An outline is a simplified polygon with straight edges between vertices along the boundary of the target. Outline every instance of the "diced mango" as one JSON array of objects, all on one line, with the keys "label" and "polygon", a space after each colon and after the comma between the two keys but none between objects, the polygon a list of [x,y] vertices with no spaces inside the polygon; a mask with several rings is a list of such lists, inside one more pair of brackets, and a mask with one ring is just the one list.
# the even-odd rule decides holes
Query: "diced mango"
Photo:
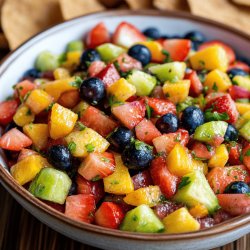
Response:
[{"label": "diced mango", "polygon": [[241,117],[240,115],[240,117],[237,121],[235,125],[236,128],[238,129],[242,127],[249,119],[250,121],[250,111],[245,112]]},{"label": "diced mango", "polygon": [[30,109],[30,108],[25,105],[21,105],[17,110],[13,118],[14,121],[18,126],[23,127],[25,125],[30,123],[34,121],[35,117],[35,116]]},{"label": "diced mango", "polygon": [[73,112],[69,109],[65,108],[57,103],[53,105],[51,113],[49,130],[50,136],[53,139],[57,139],[65,136],[69,134],[73,129],[78,118],[78,115]]},{"label": "diced mango", "polygon": [[208,70],[212,70],[216,69],[220,70],[224,72],[226,71],[228,66],[228,62],[227,55],[224,49],[220,46],[211,46],[197,52],[189,58],[192,68],[196,70],[200,70],[204,69]]},{"label": "diced mango", "polygon": [[208,214],[208,210],[203,204],[200,204],[196,205],[193,207],[189,209],[189,213],[195,218],[202,218],[208,215],[209,213]]},{"label": "diced mango", "polygon": [[48,126],[47,124],[33,124],[32,123],[25,125],[23,128],[24,133],[32,140],[33,144],[36,148],[40,150],[45,148],[47,144],[49,135],[49,131]]},{"label": "diced mango", "polygon": [[123,163],[120,155],[115,155],[116,168],[113,174],[103,179],[104,183],[104,188],[105,192],[113,194],[122,195],[130,193],[134,191],[134,188],[132,180],[129,173],[128,169]]},{"label": "diced mango", "polygon": [[218,92],[216,91],[222,92],[226,92],[228,89],[232,84],[230,79],[227,74],[217,69],[215,69],[207,74],[204,84],[204,86],[207,86],[209,91],[211,91]]},{"label": "diced mango", "polygon": [[78,157],[85,157],[91,152],[97,152],[102,153],[107,150],[109,146],[109,142],[95,131],[89,128],[85,128],[84,130],[71,132],[65,139],[68,144],[73,143],[75,144],[75,149],[71,152],[73,156]]},{"label": "diced mango", "polygon": [[165,84],[163,86],[163,91],[166,96],[168,99],[176,104],[176,103],[183,102],[187,97],[189,92],[190,84],[190,80],[181,80],[183,81],[173,82],[175,83],[169,82],[165,82]]},{"label": "diced mango", "polygon": [[30,155],[32,156],[28,156],[11,167],[10,172],[13,177],[20,185],[24,185],[24,184],[29,182],[32,181],[42,168],[45,167],[50,166],[47,163],[46,159],[39,155]]},{"label": "diced mango", "polygon": [[31,92],[27,99],[25,103],[31,110],[34,114],[37,114],[49,107],[49,105],[53,102],[53,98],[47,93],[44,91],[40,89],[36,89],[32,91]]},{"label": "diced mango", "polygon": [[55,79],[58,80],[69,78],[70,78],[70,75],[69,70],[68,70],[64,68],[56,68],[58,69],[54,70],[53,74]]},{"label": "diced mango", "polygon": [[82,53],[82,51],[71,51],[66,54],[66,60],[63,64],[63,67],[70,68],[71,68],[79,64],[81,55]]},{"label": "diced mango", "polygon": [[114,97],[116,100],[124,102],[125,101],[132,96],[135,95],[136,91],[136,87],[129,83],[126,79],[122,78],[119,79],[119,80],[114,83],[109,87],[108,87],[107,91],[109,95],[114,96]]},{"label": "diced mango", "polygon": [[208,166],[213,168],[214,167],[224,167],[226,164],[228,160],[229,156],[227,149],[225,145],[226,144],[222,144],[215,149],[215,153],[211,158],[208,163]]},{"label": "diced mango", "polygon": [[235,105],[236,103],[236,107],[238,111],[240,114],[241,115],[245,114],[246,112],[250,111],[250,103],[242,103],[236,102]]},{"label": "diced mango", "polygon": [[89,106],[89,104],[87,102],[81,101],[71,110],[75,113],[78,114],[79,118],[80,118],[85,111]]},{"label": "diced mango", "polygon": [[158,204],[160,201],[161,192],[159,186],[150,186],[146,187],[140,188],[126,195],[126,196],[124,199],[125,202],[130,205],[137,206],[144,204],[150,206],[148,207],[152,207]]},{"label": "diced mango", "polygon": [[249,91],[250,91],[250,78],[245,76],[237,75],[232,79],[232,80],[234,84],[238,84],[237,85],[246,89]]},{"label": "diced mango", "polygon": [[166,56],[162,53],[163,48],[162,48],[161,44],[155,41],[144,41],[146,42],[142,42],[138,43],[141,44],[147,47],[151,53],[152,59],[152,61],[157,62],[163,62]]}]

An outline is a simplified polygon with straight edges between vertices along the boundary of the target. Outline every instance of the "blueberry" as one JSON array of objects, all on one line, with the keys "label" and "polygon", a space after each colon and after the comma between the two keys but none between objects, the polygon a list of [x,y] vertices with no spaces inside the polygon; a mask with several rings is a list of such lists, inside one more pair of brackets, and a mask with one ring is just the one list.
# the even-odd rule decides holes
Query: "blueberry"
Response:
[{"label": "blueberry", "polygon": [[144,30],[143,34],[147,37],[154,39],[159,39],[160,37],[160,33],[158,29],[154,27],[150,27],[148,28],[145,30]]},{"label": "blueberry", "polygon": [[245,63],[249,66],[250,66],[250,59],[245,57],[241,57],[239,60]]},{"label": "blueberry", "polygon": [[10,130],[14,128],[18,128],[19,130],[22,129],[18,126],[16,124],[13,120],[12,122],[8,123],[5,128],[4,131],[4,133],[6,133]]},{"label": "blueberry", "polygon": [[131,47],[130,48],[128,51],[128,55],[129,55],[142,63],[143,66],[147,65],[151,60],[151,53],[147,47],[143,45],[138,44]]},{"label": "blueberry", "polygon": [[204,42],[206,39],[203,33],[202,33],[198,31],[189,31],[191,32],[187,32],[184,36],[184,38],[188,39],[195,43],[200,43],[200,44]]},{"label": "blueberry", "polygon": [[184,110],[181,118],[182,126],[189,131],[189,134],[193,134],[196,128],[204,123],[204,115],[202,111],[198,107],[194,106],[189,106]]},{"label": "blueberry", "polygon": [[230,124],[229,123],[224,137],[225,141],[237,141],[238,139],[238,133],[237,129],[232,125]]},{"label": "blueberry", "polygon": [[80,59],[80,63],[83,70],[88,68],[89,64],[94,61],[98,61],[101,60],[100,54],[95,50],[93,49],[86,49],[82,54]]},{"label": "blueberry", "polygon": [[41,77],[41,72],[38,70],[34,68],[28,70],[23,74],[23,78],[32,78],[36,79]]},{"label": "blueberry", "polygon": [[248,185],[245,182],[241,181],[236,181],[231,183],[225,188],[224,193],[227,194],[241,194],[250,193],[250,189]]},{"label": "blueberry", "polygon": [[239,68],[233,68],[229,70],[228,69],[227,73],[230,78],[231,79],[232,79],[236,76],[238,75],[241,76],[248,76],[248,73],[245,71]]},{"label": "blueberry", "polygon": [[162,116],[158,119],[156,123],[156,127],[158,128],[160,132],[165,133],[169,133],[176,132],[176,131],[178,128],[178,120],[177,116],[171,113],[169,113]]},{"label": "blueberry", "polygon": [[47,154],[49,163],[51,163],[55,168],[63,170],[70,170],[72,166],[72,158],[71,154],[69,150],[66,146],[62,145],[54,145],[49,148]]},{"label": "blueberry", "polygon": [[89,102],[93,105],[97,105],[98,104],[104,99],[105,95],[105,90],[103,82],[99,78],[91,77],[83,81],[80,87],[80,96],[83,100],[87,100]]},{"label": "blueberry", "polygon": [[77,193],[77,184],[74,182],[72,182],[70,189],[68,193],[68,197],[69,196],[73,195]]},{"label": "blueberry", "polygon": [[133,138],[133,134],[128,128],[122,127],[118,127],[109,135],[107,139],[113,147],[115,149],[119,151],[120,151],[124,150],[125,147],[130,144],[131,139]]},{"label": "blueberry", "polygon": [[153,152],[152,147],[138,140],[135,140],[129,144],[122,153],[122,160],[125,165],[126,166],[130,169],[134,169],[139,170],[149,167],[151,162],[153,159]]}]

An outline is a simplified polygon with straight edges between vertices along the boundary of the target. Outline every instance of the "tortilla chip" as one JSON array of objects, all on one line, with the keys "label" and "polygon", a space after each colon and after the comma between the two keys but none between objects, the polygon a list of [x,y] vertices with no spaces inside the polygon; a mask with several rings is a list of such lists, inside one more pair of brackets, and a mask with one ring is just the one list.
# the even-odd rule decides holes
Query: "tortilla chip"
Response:
[{"label": "tortilla chip", "polygon": [[189,11],[189,7],[187,1],[188,0],[154,0],[154,6],[159,9],[164,10],[176,10],[185,11]]},{"label": "tortilla chip", "polygon": [[64,19],[69,19],[86,14],[94,12],[101,11],[105,10],[105,7],[96,0],[59,0],[62,12]]},{"label": "tortilla chip", "polygon": [[3,4],[1,20],[3,30],[9,43],[11,49],[14,49],[26,40],[35,34],[49,27],[62,21],[62,18],[59,5],[57,0],[44,0],[40,1],[34,0],[5,0],[4,4]]},{"label": "tortilla chip", "polygon": [[232,0],[234,3],[242,5],[250,6],[250,0]]},{"label": "tortilla chip", "polygon": [[152,5],[152,0],[126,0],[127,3],[131,9],[136,9],[134,10],[139,9],[137,10],[143,9],[147,9],[152,8],[153,4]]}]

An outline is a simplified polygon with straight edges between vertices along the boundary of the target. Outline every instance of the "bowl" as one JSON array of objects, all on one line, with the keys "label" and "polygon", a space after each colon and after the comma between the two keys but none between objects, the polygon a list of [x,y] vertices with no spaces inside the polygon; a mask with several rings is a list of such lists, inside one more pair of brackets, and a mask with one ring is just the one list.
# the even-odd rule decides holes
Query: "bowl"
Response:
[{"label": "bowl", "polygon": [[[219,39],[228,43],[234,48],[239,56],[246,56],[250,57],[250,36],[227,26],[199,17],[184,13],[152,10],[135,11],[125,10],[110,11],[82,16],[65,22],[49,29],[33,37],[7,56],[2,62],[0,69],[0,102],[13,93],[12,86],[19,80],[22,73],[33,66],[37,54],[44,50],[50,50],[55,53],[60,53],[64,50],[67,43],[72,40],[79,39],[100,21],[104,22],[110,31],[114,31],[115,27],[122,21],[127,21],[135,25],[140,29],[143,29],[150,26],[156,26],[162,33],[173,34],[183,34],[188,31],[193,30],[197,30],[201,31],[206,35],[208,39]],[[41,221],[57,231],[80,242],[104,249],[114,249],[119,250],[124,249],[149,250],[172,249],[170,250],[185,249],[190,249],[194,250],[203,249],[207,249],[220,246],[235,240],[250,232],[250,214],[246,214],[232,219],[211,228],[192,233],[176,234],[169,235],[165,234],[151,234],[133,233],[109,229],[90,224],[73,221],[34,197],[25,189],[14,181],[7,169],[6,158],[1,151],[0,160],[0,182],[15,199],[27,210]]]}]

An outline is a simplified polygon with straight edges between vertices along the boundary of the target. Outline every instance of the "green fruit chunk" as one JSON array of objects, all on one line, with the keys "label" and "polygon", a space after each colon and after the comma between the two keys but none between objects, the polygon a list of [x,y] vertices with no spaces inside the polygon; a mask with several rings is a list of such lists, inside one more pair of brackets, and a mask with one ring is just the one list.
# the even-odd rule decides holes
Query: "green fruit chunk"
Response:
[{"label": "green fruit chunk", "polygon": [[161,82],[169,81],[171,82],[175,82],[183,79],[184,77],[185,72],[186,68],[186,64],[183,62],[169,62],[171,63],[167,63],[159,65],[151,66],[149,69],[149,71],[155,75]]},{"label": "green fruit chunk", "polygon": [[181,181],[178,187],[178,190],[174,198],[175,201],[182,203],[190,207],[200,204],[204,205],[208,210],[210,214],[211,214],[218,210],[219,208],[219,204],[217,198],[206,179],[205,175],[200,171],[195,171],[193,172],[183,176]]},{"label": "green fruit chunk", "polygon": [[47,200],[55,203],[64,204],[70,188],[72,183],[71,179],[69,178],[67,174],[61,171],[57,170],[53,168],[43,168],[32,182],[29,188],[29,190],[34,196],[44,200]]},{"label": "green fruit chunk", "polygon": [[210,143],[212,143],[215,138],[216,140],[216,137],[224,137],[225,134],[227,129],[228,124],[226,122],[222,121],[212,121],[203,124],[196,128],[194,135],[194,139],[200,141]]},{"label": "green fruit chunk", "polygon": [[153,76],[144,72],[137,70],[133,70],[132,73],[127,76],[127,80],[128,82],[136,87],[136,95],[141,96],[149,95],[151,93],[157,82],[156,78]]},{"label": "green fruit chunk", "polygon": [[37,69],[43,72],[46,71],[50,71],[55,69],[59,67],[59,60],[58,56],[52,54],[52,53],[48,51],[44,51],[40,53],[37,58],[35,64],[36,69]]},{"label": "green fruit chunk", "polygon": [[245,123],[239,131],[240,135],[248,141],[250,141],[250,119],[249,121]]},{"label": "green fruit chunk", "polygon": [[75,40],[77,41],[72,41],[67,44],[66,52],[67,50],[67,52],[78,51],[82,51],[84,49],[83,44],[83,42],[79,40]]},{"label": "green fruit chunk", "polygon": [[150,233],[154,233],[163,232],[164,230],[164,225],[154,213],[152,209],[147,205],[141,205],[131,210],[126,214],[124,219],[120,227],[121,230],[126,231],[135,232]]},{"label": "green fruit chunk", "polygon": [[233,81],[234,84],[238,84],[237,85],[246,89],[249,91],[250,91],[250,78],[246,76],[241,76],[237,75],[239,76],[235,76],[232,81]]},{"label": "green fruit chunk", "polygon": [[106,43],[97,47],[96,49],[99,53],[101,57],[102,60],[106,62],[111,61],[117,58],[121,54],[126,52],[127,51],[123,48],[110,43]]}]

